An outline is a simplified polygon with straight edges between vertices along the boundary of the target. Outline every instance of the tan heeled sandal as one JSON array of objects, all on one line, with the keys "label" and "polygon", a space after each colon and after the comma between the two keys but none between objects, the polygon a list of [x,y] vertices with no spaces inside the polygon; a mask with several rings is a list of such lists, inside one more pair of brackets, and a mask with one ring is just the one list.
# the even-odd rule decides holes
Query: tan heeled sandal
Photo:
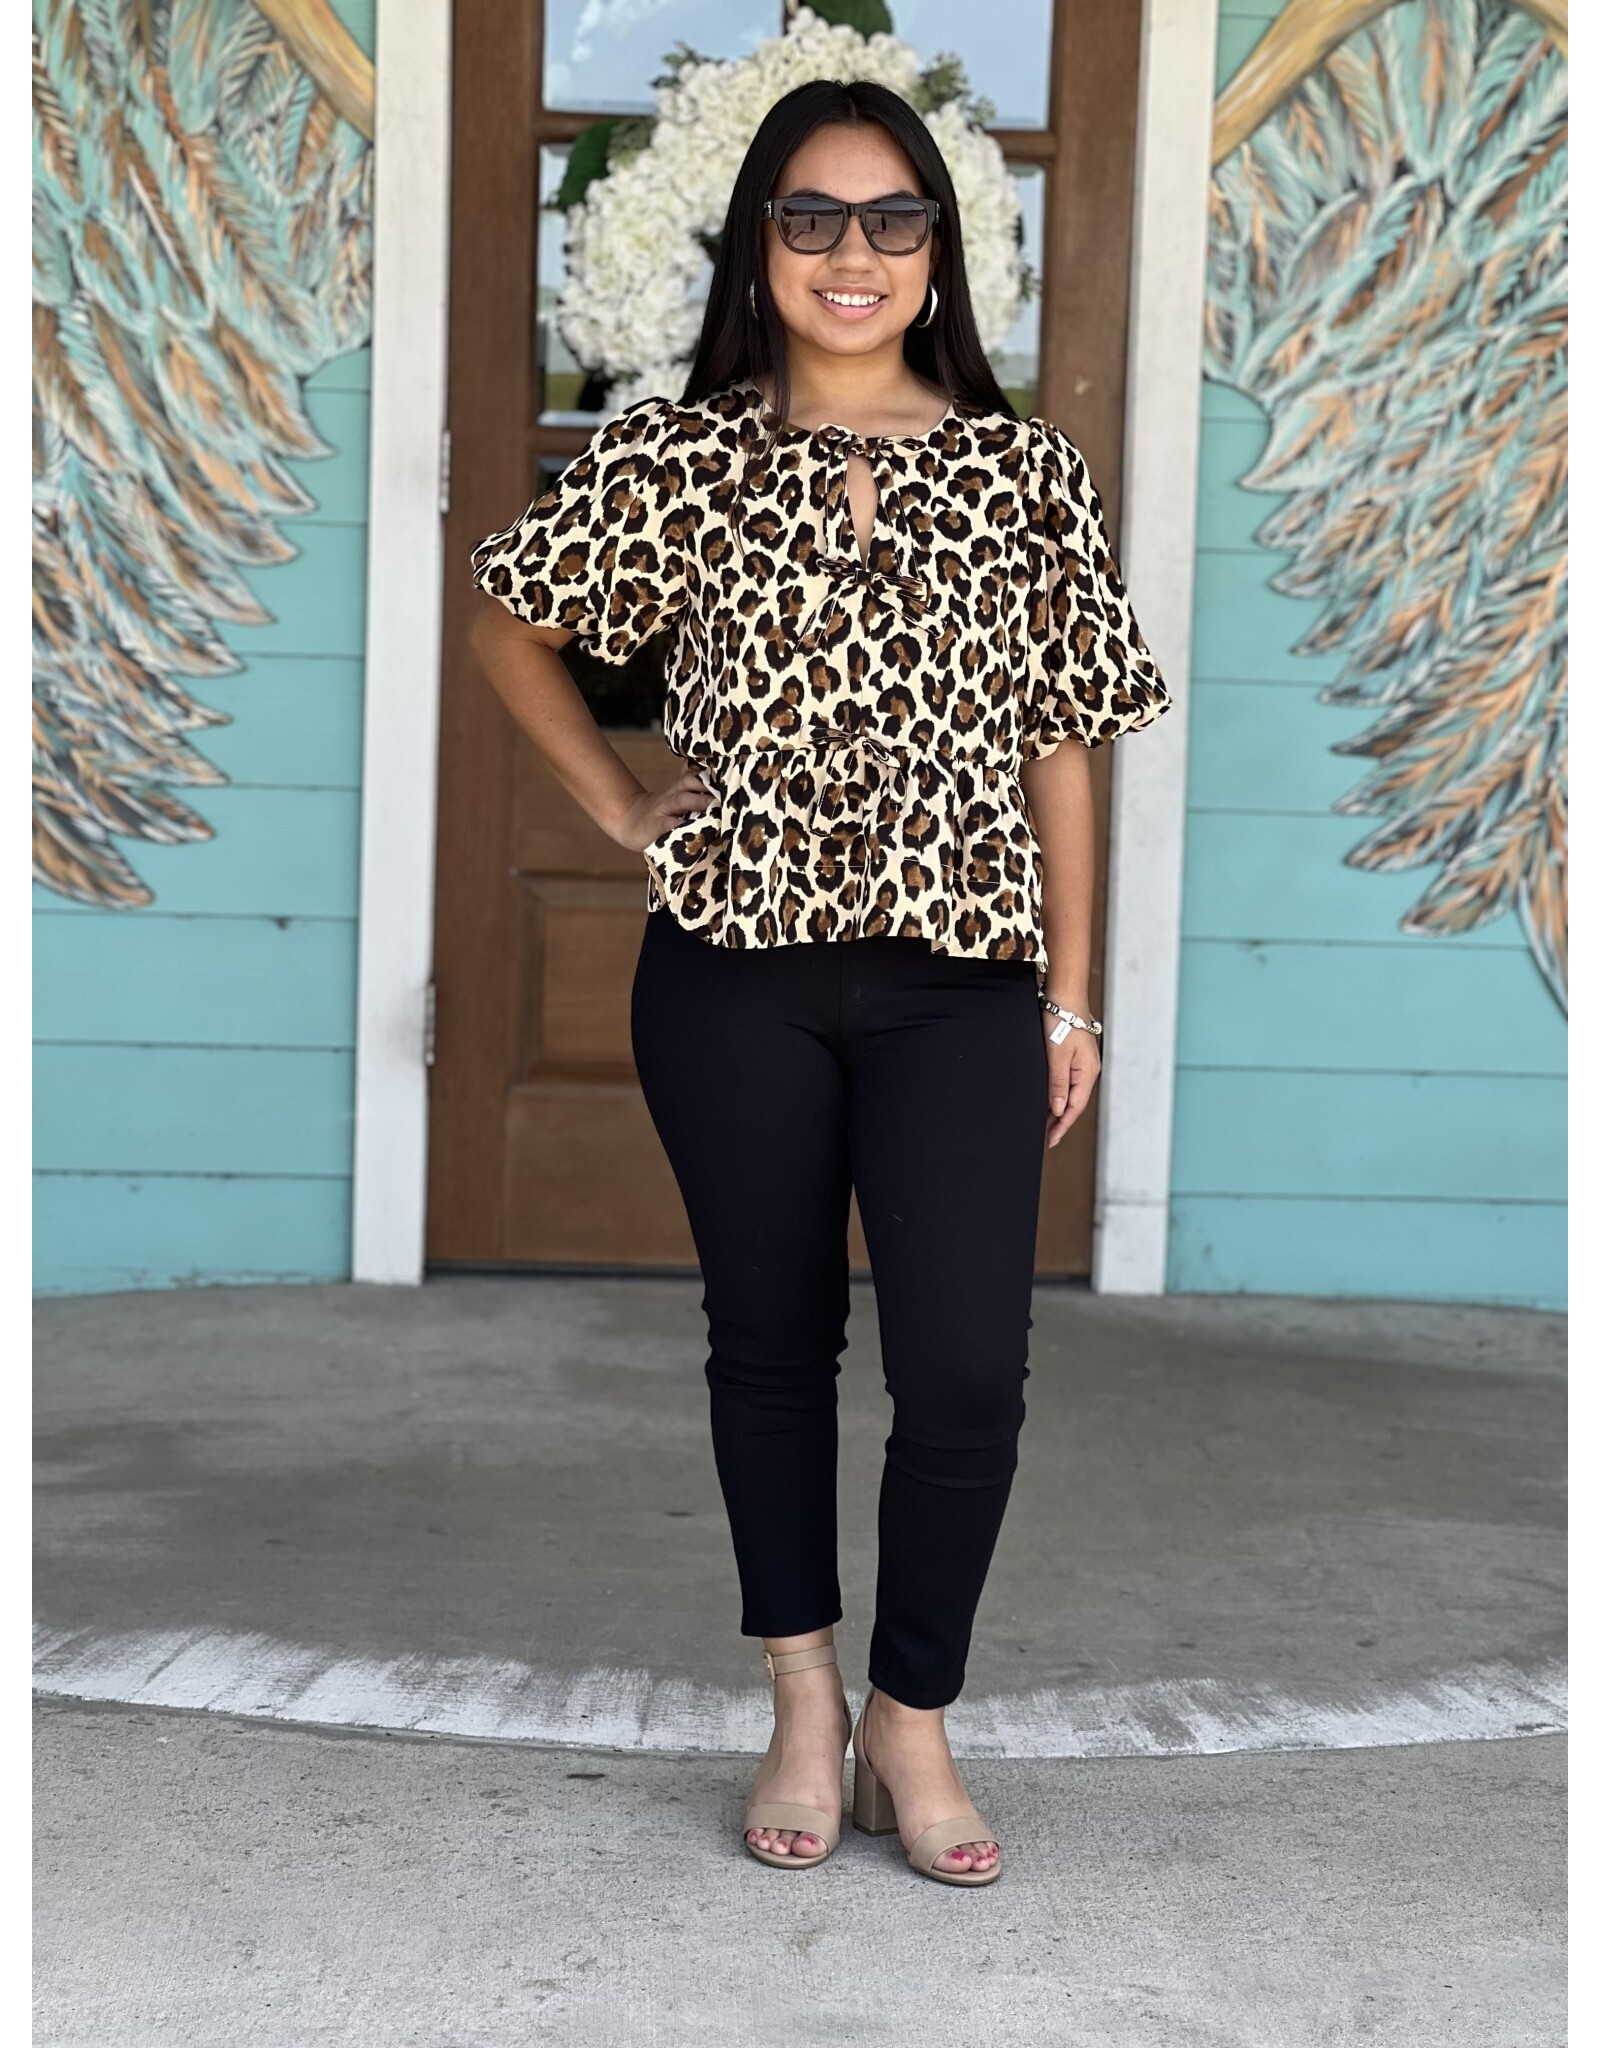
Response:
[{"label": "tan heeled sandal", "polygon": [[[824,1862],[838,1844],[840,1828],[825,1811],[802,1803],[752,1800],[746,1807],[743,1843],[752,1856],[774,1868],[808,1868]],[[762,1650],[769,1679],[788,1672],[838,1663],[836,1646],[831,1644],[794,1652],[775,1654]],[[750,1829],[789,1830],[810,1834],[826,1844],[820,1853],[807,1856],[764,1849],[747,1840]]]},{"label": "tan heeled sandal", "polygon": [[[981,1815],[969,1804],[965,1812],[936,1822],[921,1831],[906,1853],[912,1869],[936,1881],[957,1886],[982,1886],[994,1881],[1001,1875],[1002,1861],[999,1856],[987,1871],[948,1871],[935,1868],[935,1858],[964,1842],[996,1840]],[[855,1757],[855,1781],[852,1808],[853,1826],[871,1836],[899,1831],[891,1792],[873,1770],[862,1749],[861,1733],[874,1687],[870,1689],[853,1730],[851,1746]]]}]

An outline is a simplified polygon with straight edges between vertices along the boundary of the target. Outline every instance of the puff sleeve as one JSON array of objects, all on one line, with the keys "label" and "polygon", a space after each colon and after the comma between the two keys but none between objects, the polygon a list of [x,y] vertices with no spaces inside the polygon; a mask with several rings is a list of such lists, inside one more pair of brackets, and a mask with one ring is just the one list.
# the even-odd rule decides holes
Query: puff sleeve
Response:
[{"label": "puff sleeve", "polygon": [[584,651],[619,665],[686,610],[695,582],[695,545],[703,513],[687,495],[688,465],[676,442],[673,407],[665,400],[645,398],[605,423],[512,526],[481,541],[472,551],[473,582],[527,623],[571,631]]},{"label": "puff sleeve", "polygon": [[1059,425],[1037,418],[1029,420],[1033,440],[1027,645],[1027,703],[1022,750],[1023,760],[1046,757],[1070,736],[1091,747],[1150,724],[1170,707],[1171,698],[1137,624],[1107,535],[1102,504],[1081,454]]}]

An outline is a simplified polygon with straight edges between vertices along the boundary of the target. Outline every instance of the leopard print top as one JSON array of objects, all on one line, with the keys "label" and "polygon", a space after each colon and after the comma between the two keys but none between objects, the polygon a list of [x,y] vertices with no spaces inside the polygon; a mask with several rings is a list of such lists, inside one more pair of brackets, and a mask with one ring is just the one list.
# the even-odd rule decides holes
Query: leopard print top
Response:
[{"label": "leopard print top", "polygon": [[[837,425],[781,429],[765,458],[766,403],[753,383],[740,383],[697,403],[645,398],[611,419],[514,525],[472,550],[474,581],[527,622],[571,630],[586,650],[620,663],[657,631],[673,633],[663,731],[675,754],[701,771],[712,801],[646,846],[648,910],[667,907],[686,928],[731,949],[870,935],[923,936],[938,951],[1048,965],[1042,921],[1042,862],[1017,771],[1070,738],[1089,747],[1153,722],[1171,702],[1133,616],[1083,458],[1059,426],[955,403],[926,436],[864,436]],[[852,452],[868,460],[879,492],[866,556],[851,525],[846,469]]]}]

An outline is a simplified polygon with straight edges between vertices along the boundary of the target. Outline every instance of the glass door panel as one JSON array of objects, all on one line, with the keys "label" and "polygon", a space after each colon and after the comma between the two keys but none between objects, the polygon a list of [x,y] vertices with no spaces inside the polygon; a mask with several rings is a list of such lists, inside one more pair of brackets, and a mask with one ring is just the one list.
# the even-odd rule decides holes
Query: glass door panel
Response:
[{"label": "glass door panel", "polygon": [[560,337],[556,316],[559,297],[565,282],[565,213],[553,204],[564,176],[569,152],[565,146],[546,145],[540,149],[538,233],[536,255],[535,376],[535,415],[540,426],[592,427],[599,417],[585,389],[587,374]]},{"label": "glass door panel", "polygon": [[991,367],[1021,418],[1037,413],[1038,399],[1042,282],[1045,259],[1044,246],[1045,177],[1042,165],[1012,162],[1007,166],[1017,185],[1021,202],[1023,235],[1022,252],[1035,280],[1032,296],[1024,302],[1006,338],[991,356]]},{"label": "glass door panel", "polygon": [[548,0],[545,8],[543,105],[548,109],[603,114],[650,114],[655,108],[653,81],[662,73],[663,60],[680,40],[704,57],[728,59],[746,55],[760,42],[782,31],[782,0]]},{"label": "glass door panel", "polygon": [[1002,129],[1042,129],[1047,126],[1051,50],[1052,0],[1004,0],[1004,4],[976,11],[968,0],[890,0],[896,34],[914,46],[925,64],[947,51],[960,57],[974,93],[991,100],[996,111],[993,126]]}]

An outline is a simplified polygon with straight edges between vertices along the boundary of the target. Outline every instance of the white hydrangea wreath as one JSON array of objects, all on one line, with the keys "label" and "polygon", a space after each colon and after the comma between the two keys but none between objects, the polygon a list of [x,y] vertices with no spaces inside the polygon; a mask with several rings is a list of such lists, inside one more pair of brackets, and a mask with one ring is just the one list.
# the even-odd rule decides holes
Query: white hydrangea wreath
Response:
[{"label": "white hydrangea wreath", "polygon": [[[783,33],[761,43],[746,59],[689,61],[657,93],[657,114],[647,144],[591,182],[568,216],[565,283],[556,312],[561,335],[581,365],[612,378],[604,418],[644,397],[681,395],[698,341],[702,309],[689,297],[705,262],[701,236],[720,233],[739,166],[768,108],[793,87],[817,78],[876,81],[914,102],[925,66],[913,48],[898,37],[830,23],[801,5]],[[949,168],[961,213],[969,287],[981,344],[992,352],[1008,335],[1031,282],[1020,252],[1021,199],[996,142],[965,111],[959,95],[923,114]]]}]

